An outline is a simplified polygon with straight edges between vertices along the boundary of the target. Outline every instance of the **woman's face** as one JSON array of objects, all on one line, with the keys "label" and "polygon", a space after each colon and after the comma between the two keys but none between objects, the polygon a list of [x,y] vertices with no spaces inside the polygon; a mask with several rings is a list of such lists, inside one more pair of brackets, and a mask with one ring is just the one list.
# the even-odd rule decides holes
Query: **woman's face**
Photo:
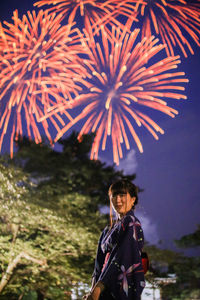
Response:
[{"label": "woman's face", "polygon": [[114,196],[112,195],[110,195],[110,198],[112,205],[114,209],[120,216],[121,217],[127,213],[128,211],[132,209],[134,203],[136,198],[135,197],[131,197],[129,193],[128,192],[125,194],[118,194]]}]

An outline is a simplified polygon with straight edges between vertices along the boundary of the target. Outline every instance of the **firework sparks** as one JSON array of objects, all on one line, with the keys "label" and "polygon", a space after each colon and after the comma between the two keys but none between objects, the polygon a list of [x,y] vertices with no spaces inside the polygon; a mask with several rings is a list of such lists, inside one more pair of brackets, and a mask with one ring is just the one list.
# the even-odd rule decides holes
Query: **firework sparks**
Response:
[{"label": "firework sparks", "polygon": [[[59,23],[59,16],[51,15],[40,10],[38,14],[28,12],[28,16],[24,15],[22,19],[19,19],[17,9],[13,15],[14,24],[5,22],[5,29],[0,22],[0,110],[1,117],[0,126],[0,150],[2,146],[5,134],[12,128],[10,135],[10,147],[11,157],[13,154],[13,138],[26,133],[30,138],[34,138],[36,142],[41,142],[41,137],[38,122],[43,114],[46,114],[47,108],[56,103],[62,102],[61,95],[66,99],[71,100],[71,94],[77,96],[80,88],[76,83],[77,78],[83,78],[78,73],[85,73],[78,62],[78,54],[81,50],[80,37],[76,29],[72,28],[74,24],[70,23],[62,28]],[[57,114],[48,120],[43,120],[41,124],[44,131],[49,140],[51,141],[51,135],[49,129],[49,122],[58,130],[65,124],[59,114]],[[68,119],[72,120],[71,116],[66,111],[65,114]]]},{"label": "firework sparks", "polygon": [[[73,108],[82,107],[83,111],[61,130],[56,137],[56,141],[78,121],[85,118],[86,120],[79,134],[79,139],[85,134],[96,131],[96,135],[91,152],[91,159],[98,159],[99,148],[105,151],[107,139],[110,136],[112,142],[114,163],[119,164],[119,158],[123,158],[122,145],[125,142],[126,149],[130,149],[130,144],[127,131],[129,131],[137,146],[140,152],[144,151],[140,140],[134,128],[136,125],[143,126],[152,134],[155,139],[158,139],[158,132],[162,134],[165,132],[145,113],[141,111],[142,106],[148,107],[174,117],[178,112],[174,109],[168,106],[165,99],[187,99],[182,93],[184,87],[179,85],[189,81],[183,77],[184,73],[174,71],[180,62],[179,56],[168,57],[150,65],[148,61],[165,47],[162,45],[157,45],[158,40],[153,37],[148,39],[144,38],[139,44],[135,41],[139,32],[138,28],[130,34],[125,30],[121,33],[120,30],[113,27],[112,35],[114,40],[111,44],[107,37],[107,34],[103,28],[101,30],[102,43],[95,43],[95,40],[90,38],[90,43],[84,41],[89,58],[85,63],[88,69],[88,79],[81,82],[85,87],[85,92],[80,94],[71,104]],[[65,110],[65,105],[62,104],[55,108],[55,112]]]},{"label": "firework sparks", "polygon": [[[188,50],[193,54],[194,52],[191,45],[190,40],[193,40],[200,47],[199,33],[200,35],[200,0],[142,0],[144,1],[139,1],[135,8],[137,10],[143,21],[142,32],[142,37],[149,37],[153,34],[159,35],[161,39],[163,44],[166,44],[166,52],[168,56],[174,55],[174,48],[178,46],[186,58]],[[134,0],[130,1],[125,1],[122,2],[127,9],[131,15],[130,2],[135,2]]]},{"label": "firework sparks", "polygon": [[[119,0],[111,0],[113,1],[108,0],[104,1],[100,0],[40,0],[33,5],[40,7],[47,5],[54,5],[48,9],[48,13],[55,12],[61,14],[63,18],[67,16],[70,21],[74,19],[77,13],[80,13],[84,20],[84,25],[87,30],[91,30],[91,28],[95,28],[95,32],[99,32],[98,31],[101,25],[115,24],[121,28],[123,28],[123,24],[122,24],[117,20],[117,16],[122,15],[130,17],[129,10],[121,5]],[[131,20],[137,21],[136,17],[136,13],[132,12],[131,16]]]}]

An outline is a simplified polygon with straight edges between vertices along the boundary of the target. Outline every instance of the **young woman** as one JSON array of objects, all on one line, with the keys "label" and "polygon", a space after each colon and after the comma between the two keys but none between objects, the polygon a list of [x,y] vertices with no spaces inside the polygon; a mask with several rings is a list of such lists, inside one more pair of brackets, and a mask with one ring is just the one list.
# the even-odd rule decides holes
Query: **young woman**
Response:
[{"label": "young woman", "polygon": [[84,296],[83,300],[139,300],[143,289],[145,285],[144,278],[144,273],[142,265],[141,254],[144,242],[143,233],[140,222],[134,215],[134,209],[138,201],[137,187],[128,180],[120,180],[110,186],[109,193],[111,212],[113,208],[117,218],[113,224],[112,213],[111,214],[111,226],[104,229],[99,241],[93,276],[93,281],[91,291],[88,295]]}]

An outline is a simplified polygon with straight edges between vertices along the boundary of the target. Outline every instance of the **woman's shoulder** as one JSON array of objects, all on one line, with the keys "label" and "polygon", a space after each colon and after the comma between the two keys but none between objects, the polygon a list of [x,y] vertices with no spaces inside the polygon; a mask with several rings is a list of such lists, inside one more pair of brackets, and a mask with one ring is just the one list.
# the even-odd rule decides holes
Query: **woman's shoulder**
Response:
[{"label": "woman's shoulder", "polygon": [[110,227],[109,225],[106,225],[102,232],[105,233],[109,231]]},{"label": "woman's shoulder", "polygon": [[101,233],[101,237],[103,237],[109,232],[110,228],[110,226],[108,225],[106,226],[105,227],[102,231]]},{"label": "woman's shoulder", "polygon": [[134,211],[133,209],[129,211],[122,219],[122,223],[126,224],[133,223],[133,225],[140,225],[141,227],[141,223],[137,217],[135,216]]}]

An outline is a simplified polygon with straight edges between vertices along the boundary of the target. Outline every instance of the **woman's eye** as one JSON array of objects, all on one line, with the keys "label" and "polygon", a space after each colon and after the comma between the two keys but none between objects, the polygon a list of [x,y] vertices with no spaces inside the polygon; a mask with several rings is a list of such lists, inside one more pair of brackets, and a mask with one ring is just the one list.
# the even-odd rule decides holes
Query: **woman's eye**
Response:
[{"label": "woman's eye", "polygon": [[116,201],[118,197],[122,199],[125,199],[126,195],[127,194],[118,194],[116,195],[111,197],[112,201]]},{"label": "woman's eye", "polygon": [[125,194],[120,194],[119,196],[122,198],[123,198],[127,195]]}]

